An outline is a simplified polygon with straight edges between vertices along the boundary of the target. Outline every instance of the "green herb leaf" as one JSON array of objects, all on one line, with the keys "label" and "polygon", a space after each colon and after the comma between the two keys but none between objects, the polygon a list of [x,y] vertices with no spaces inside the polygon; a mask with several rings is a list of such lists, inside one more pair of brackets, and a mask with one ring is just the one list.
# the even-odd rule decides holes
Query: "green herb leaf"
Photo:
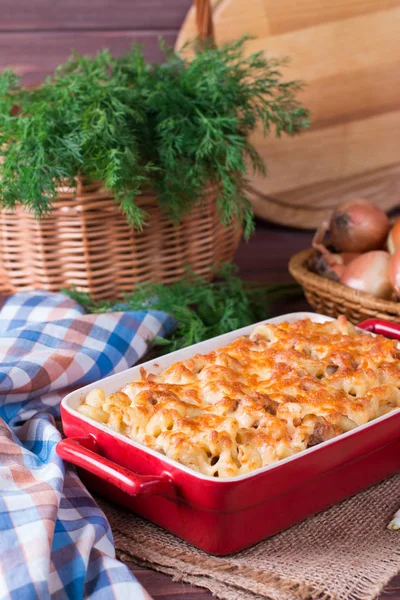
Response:
[{"label": "green herb leaf", "polygon": [[266,58],[262,52],[244,57],[244,39],[219,47],[209,46],[189,61],[165,46],[165,64],[147,64],[140,48],[136,47],[120,58],[115,58],[106,50],[91,58],[76,53],[37,89],[26,90],[21,87],[16,76],[9,71],[0,73],[0,195],[2,207],[13,208],[19,201],[39,216],[50,211],[59,185],[67,183],[74,186],[78,176],[103,183],[114,195],[131,224],[139,229],[145,225],[146,214],[135,200],[142,189],[152,187],[158,194],[158,203],[174,222],[178,222],[204,195],[207,185],[214,186],[219,215],[224,224],[238,218],[243,224],[247,238],[253,229],[253,213],[244,184],[248,164],[256,171],[266,173],[262,159],[249,140],[250,135],[259,124],[266,134],[295,134],[308,126],[309,113],[295,98],[302,85],[296,81],[284,81],[280,69],[281,61]]},{"label": "green herb leaf", "polygon": [[243,281],[237,274],[237,267],[226,263],[218,273],[218,278],[210,282],[190,272],[181,280],[171,284],[155,284],[151,283],[139,284],[131,294],[127,294],[122,303],[93,301],[89,295],[75,290],[63,290],[84,307],[89,312],[108,312],[114,310],[121,310],[121,304],[124,310],[145,310],[152,309],[166,312],[177,320],[177,327],[168,340],[159,337],[153,344],[160,347],[160,353],[170,352],[251,324],[269,317],[272,306],[279,300],[300,296],[303,292],[297,283],[278,284],[270,285]]}]

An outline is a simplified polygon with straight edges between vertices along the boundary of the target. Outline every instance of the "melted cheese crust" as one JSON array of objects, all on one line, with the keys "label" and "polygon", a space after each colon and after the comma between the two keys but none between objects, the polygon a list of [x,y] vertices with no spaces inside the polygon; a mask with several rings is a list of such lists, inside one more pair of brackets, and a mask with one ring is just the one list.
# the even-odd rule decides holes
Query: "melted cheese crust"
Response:
[{"label": "melted cheese crust", "polygon": [[262,324],[256,327],[249,337],[240,337],[229,345],[204,355],[198,354],[187,360],[174,364],[158,375],[142,373],[142,379],[128,384],[118,392],[107,397],[101,389],[92,390],[77,410],[82,413],[141,443],[146,445],[189,467],[209,476],[230,477],[249,472],[289,456],[367,422],[400,406],[400,352],[395,341],[358,332],[343,316],[336,321],[320,324],[304,319],[294,323]]}]

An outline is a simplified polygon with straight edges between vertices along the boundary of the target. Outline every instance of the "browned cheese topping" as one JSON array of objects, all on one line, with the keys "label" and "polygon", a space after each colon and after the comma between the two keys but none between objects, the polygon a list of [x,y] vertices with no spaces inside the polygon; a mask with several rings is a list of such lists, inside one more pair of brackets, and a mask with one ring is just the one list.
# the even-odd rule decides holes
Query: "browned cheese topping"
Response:
[{"label": "browned cheese topping", "polygon": [[363,424],[400,406],[400,352],[395,341],[360,332],[342,317],[334,321],[321,324],[305,319],[294,323],[264,324],[256,326],[249,337],[240,337],[229,345],[204,355],[198,354],[187,360],[175,363],[158,375],[142,373],[142,379],[128,384],[119,391],[107,397],[101,388],[92,390],[77,411],[189,467],[209,476],[228,477],[240,475],[268,465]]}]

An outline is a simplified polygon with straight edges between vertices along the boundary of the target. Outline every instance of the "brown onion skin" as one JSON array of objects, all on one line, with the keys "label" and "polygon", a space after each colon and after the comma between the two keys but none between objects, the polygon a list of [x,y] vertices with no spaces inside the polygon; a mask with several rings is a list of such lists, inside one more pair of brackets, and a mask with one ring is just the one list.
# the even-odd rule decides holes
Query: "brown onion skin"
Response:
[{"label": "brown onion skin", "polygon": [[385,299],[390,299],[393,294],[393,288],[389,274],[389,266],[391,263],[391,258],[389,253],[381,250],[365,252],[353,260],[350,264],[346,266],[340,280],[343,284],[354,289],[371,294],[375,297]]},{"label": "brown onion skin", "polygon": [[387,247],[390,254],[394,254],[398,247],[400,249],[400,219],[397,219],[391,229],[388,236],[387,241]]},{"label": "brown onion skin", "polygon": [[356,253],[341,253],[343,254],[332,253],[326,249],[322,252],[319,252],[313,257],[310,266],[313,271],[324,277],[338,282],[343,273],[346,266],[360,254]]},{"label": "brown onion skin", "polygon": [[352,252],[361,253],[382,248],[385,244],[390,226],[389,220],[385,212],[368,199],[360,198],[344,202],[335,209],[331,217],[329,230],[332,243],[340,252]]},{"label": "brown onion skin", "polygon": [[389,270],[389,275],[391,283],[396,294],[400,297],[400,246],[394,253],[391,257],[390,261]]}]

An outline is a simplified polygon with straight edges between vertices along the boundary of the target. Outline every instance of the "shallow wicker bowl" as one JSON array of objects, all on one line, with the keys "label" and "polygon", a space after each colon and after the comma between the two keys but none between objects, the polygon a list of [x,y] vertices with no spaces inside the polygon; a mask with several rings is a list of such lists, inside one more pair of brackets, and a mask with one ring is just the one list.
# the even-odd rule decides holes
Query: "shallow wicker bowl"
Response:
[{"label": "shallow wicker bowl", "polygon": [[79,290],[90,293],[94,299],[114,299],[133,289],[138,282],[172,282],[182,277],[189,268],[200,276],[210,279],[216,266],[226,261],[231,261],[241,239],[241,227],[238,220],[224,227],[220,222],[213,188],[205,189],[204,196],[179,224],[173,224],[168,216],[161,209],[153,193],[142,193],[137,203],[147,212],[147,222],[142,231],[135,231],[130,227],[112,195],[99,184],[78,182],[77,191],[60,187],[51,214],[38,220],[20,204],[12,211],[4,209],[0,211],[0,293],[5,294],[32,289],[39,289],[53,292],[74,286]]},{"label": "shallow wicker bowl", "polygon": [[303,287],[306,298],[309,303],[318,313],[334,317],[345,315],[349,321],[356,324],[367,318],[379,318],[392,321],[400,321],[400,303],[376,298],[368,294],[354,290],[337,282],[330,280],[312,272],[308,266],[315,250],[309,249],[294,255],[289,262],[289,270],[294,279]]}]

